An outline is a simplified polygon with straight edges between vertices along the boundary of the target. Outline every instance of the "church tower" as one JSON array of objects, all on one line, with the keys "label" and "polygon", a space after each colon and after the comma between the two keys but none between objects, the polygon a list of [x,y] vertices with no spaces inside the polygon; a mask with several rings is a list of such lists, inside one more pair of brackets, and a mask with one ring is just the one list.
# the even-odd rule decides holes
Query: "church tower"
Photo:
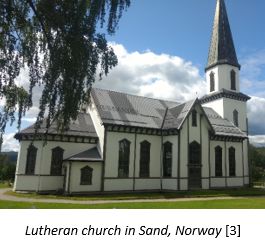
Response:
[{"label": "church tower", "polygon": [[207,65],[205,69],[207,84],[207,95],[201,98],[201,102],[204,106],[213,108],[218,114],[232,122],[244,132],[247,133],[247,114],[246,103],[250,98],[250,97],[240,92],[240,80],[239,76],[240,70],[240,65],[238,62],[231,31],[224,0],[217,0],[216,10],[215,15],[209,52]]}]

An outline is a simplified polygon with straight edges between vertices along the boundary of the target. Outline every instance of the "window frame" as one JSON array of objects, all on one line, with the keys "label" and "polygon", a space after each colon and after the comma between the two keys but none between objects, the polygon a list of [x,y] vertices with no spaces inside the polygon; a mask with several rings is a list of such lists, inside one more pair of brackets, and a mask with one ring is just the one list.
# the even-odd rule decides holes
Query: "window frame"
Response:
[{"label": "window frame", "polygon": [[198,142],[194,141],[193,142],[189,144],[189,164],[192,165],[201,165],[201,146]]},{"label": "window frame", "polygon": [[230,85],[232,91],[233,89],[235,92],[236,88],[236,72],[233,70],[231,70],[230,75],[231,87]]},{"label": "window frame", "polygon": [[35,173],[36,160],[37,154],[38,149],[32,144],[28,147],[27,152],[27,157],[26,162],[25,175],[34,175]]},{"label": "window frame", "polygon": [[140,164],[139,177],[141,177],[145,178],[150,177],[150,155],[151,143],[145,140],[140,143]]},{"label": "window frame", "polygon": [[80,185],[92,185],[93,175],[93,168],[89,167],[91,166],[88,166],[88,165],[80,169]]},{"label": "window frame", "polygon": [[[130,157],[130,146],[131,142],[129,141],[130,140],[124,139],[120,141],[119,142],[119,152],[118,169],[118,177],[121,178],[125,178],[129,177],[129,173]],[[123,150],[124,148],[124,154],[123,152],[122,148]],[[122,146],[123,145],[125,146]]]},{"label": "window frame", "polygon": [[197,127],[198,123],[197,122],[197,112],[194,108],[194,110],[192,110],[192,115],[191,113],[192,117],[192,125],[193,127]]},{"label": "window frame", "polygon": [[229,150],[229,176],[231,177],[235,177],[236,175],[236,149],[234,147],[230,147]]},{"label": "window frame", "polygon": [[239,127],[239,114],[237,110],[235,109],[233,112],[233,122],[236,127]]},{"label": "window frame", "polygon": [[63,149],[59,146],[58,146],[52,149],[51,161],[50,174],[50,175],[55,176],[61,176],[62,174],[62,167],[63,159],[64,149]]},{"label": "window frame", "polygon": [[222,165],[223,163],[223,154],[222,147],[220,146],[216,146],[215,149],[215,176],[218,177],[222,177],[223,175],[223,169],[222,171],[223,167]]},{"label": "window frame", "polygon": [[173,147],[172,143],[167,141],[163,145],[163,177],[172,177],[172,145]]},{"label": "window frame", "polygon": [[211,72],[210,75],[210,92],[214,92],[215,90],[215,76],[214,72]]}]

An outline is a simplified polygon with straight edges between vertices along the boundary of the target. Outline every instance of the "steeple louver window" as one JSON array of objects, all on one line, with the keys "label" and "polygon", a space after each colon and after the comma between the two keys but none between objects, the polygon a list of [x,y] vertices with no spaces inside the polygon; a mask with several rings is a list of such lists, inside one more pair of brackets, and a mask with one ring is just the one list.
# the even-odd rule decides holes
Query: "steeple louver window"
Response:
[{"label": "steeple louver window", "polygon": [[211,72],[210,75],[210,92],[216,91],[215,90],[215,77],[213,72]]},{"label": "steeple louver window", "polygon": [[236,90],[236,73],[233,69],[230,73],[231,83],[231,90]]}]

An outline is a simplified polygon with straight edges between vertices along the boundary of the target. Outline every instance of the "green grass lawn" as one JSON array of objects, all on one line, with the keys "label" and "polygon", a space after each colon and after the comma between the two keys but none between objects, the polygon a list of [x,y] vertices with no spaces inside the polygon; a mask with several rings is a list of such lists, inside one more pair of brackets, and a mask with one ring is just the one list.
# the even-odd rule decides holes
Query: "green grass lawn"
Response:
[{"label": "green grass lawn", "polygon": [[265,196],[265,189],[261,188],[241,188],[243,189],[238,189],[216,190],[208,190],[188,191],[184,191],[168,193],[140,193],[118,194],[86,195],[87,196],[72,196],[52,195],[48,195],[33,193],[16,193],[12,191],[5,192],[6,194],[15,196],[19,197],[23,197],[41,199],[45,198],[46,199],[57,199],[80,200],[118,200],[141,199],[170,199],[174,198],[193,197],[225,197],[232,196],[236,197],[241,196]]},{"label": "green grass lawn", "polygon": [[0,208],[5,209],[30,209],[34,208],[41,209],[115,209],[177,209],[265,209],[265,198],[257,197],[255,198],[247,198],[226,200],[192,201],[166,202],[154,202],[124,203],[93,204],[66,204],[48,203],[26,202],[0,201]]},{"label": "green grass lawn", "polygon": [[7,182],[0,182],[0,188],[9,188],[10,187]]}]

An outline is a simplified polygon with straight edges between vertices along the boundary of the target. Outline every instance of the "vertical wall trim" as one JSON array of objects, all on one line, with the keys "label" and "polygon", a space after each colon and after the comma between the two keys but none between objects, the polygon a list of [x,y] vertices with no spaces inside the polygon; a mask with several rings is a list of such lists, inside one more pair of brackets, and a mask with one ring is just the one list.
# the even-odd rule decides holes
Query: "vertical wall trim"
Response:
[{"label": "vertical wall trim", "polygon": [[179,191],[181,187],[180,186],[180,177],[181,179],[180,174],[180,170],[181,166],[180,161],[180,146],[181,148],[180,142],[181,138],[180,137],[181,132],[179,132],[178,135],[178,165],[177,169],[178,167],[177,173],[178,177],[177,175],[177,188]]},{"label": "vertical wall trim", "polygon": [[104,140],[103,155],[102,173],[101,182],[101,190],[103,193],[104,189],[105,173],[106,158],[107,146],[107,134],[108,134],[106,126],[104,126]]},{"label": "vertical wall trim", "polygon": [[201,189],[202,187],[202,177],[203,163],[203,152],[204,148],[202,148],[202,114],[200,114],[200,142],[201,156]]},{"label": "vertical wall trim", "polygon": [[244,178],[245,179],[244,175],[245,177],[244,164],[245,160],[244,151],[244,141],[242,141],[242,169],[243,173],[242,171],[243,179],[243,186],[245,185],[245,181]]},{"label": "vertical wall trim", "polygon": [[211,189],[211,146],[209,132],[208,133],[208,161],[209,175],[209,189]]},{"label": "vertical wall trim", "polygon": [[[164,125],[168,110],[168,108],[167,106],[164,116],[163,121],[161,127],[161,141],[160,156],[160,191],[164,190],[163,189],[163,182],[162,178],[163,174],[163,129]],[[172,172],[172,170],[170,171]],[[172,175],[172,173],[170,174]],[[172,166],[172,163],[171,164]]]},{"label": "vertical wall trim", "polygon": [[163,132],[161,129],[161,141],[160,156],[160,191],[164,190],[163,189],[163,182],[162,178],[163,174]]},{"label": "vertical wall trim", "polygon": [[71,194],[71,188],[70,184],[71,180],[71,173],[72,163],[73,162],[69,161],[69,170],[68,183],[68,193]]},{"label": "vertical wall trim", "polygon": [[227,187],[227,142],[225,139],[225,187]]},{"label": "vertical wall trim", "polygon": [[[248,162],[247,160],[248,168],[248,174],[247,174],[249,177],[249,185],[251,188],[252,184],[252,166],[250,158],[250,151],[249,153],[250,146],[249,137],[247,140],[247,154]],[[248,118],[246,119],[247,123],[247,137],[249,134],[249,127]]]},{"label": "vertical wall trim", "polygon": [[135,136],[134,140],[135,138],[134,143],[134,158],[133,173],[133,191],[135,191],[135,177],[136,169],[135,171],[136,165],[136,149],[137,141],[137,137],[136,128],[135,131]]},{"label": "vertical wall trim", "polygon": [[41,147],[41,152],[39,162],[40,160],[39,167],[39,174],[38,181],[37,194],[40,190],[40,185],[41,173],[41,169],[42,165],[40,164],[42,164],[43,152],[43,148],[45,143],[43,141],[42,149]]},{"label": "vertical wall trim", "polygon": [[190,136],[188,135],[190,135],[189,131],[190,133],[189,129],[190,121],[190,116],[188,116],[187,121],[187,166],[186,164],[187,169],[187,173],[188,187],[187,189],[189,190],[189,158],[190,160],[189,152],[189,148]]}]

